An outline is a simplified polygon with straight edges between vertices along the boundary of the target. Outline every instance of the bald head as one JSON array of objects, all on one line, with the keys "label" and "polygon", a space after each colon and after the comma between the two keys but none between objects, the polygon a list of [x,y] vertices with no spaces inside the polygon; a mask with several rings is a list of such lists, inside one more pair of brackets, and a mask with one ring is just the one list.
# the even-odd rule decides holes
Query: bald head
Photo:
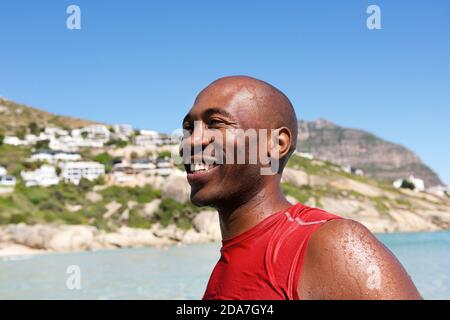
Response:
[{"label": "bald head", "polygon": [[248,76],[227,76],[219,79],[213,82],[200,92],[196,99],[195,104],[204,99],[219,98],[226,101],[229,107],[235,109],[236,114],[245,115],[243,119],[246,128],[265,129],[276,129],[284,127],[288,128],[291,134],[291,139],[290,154],[295,150],[297,141],[297,119],[295,111],[290,101],[285,94],[275,87],[268,83]]}]

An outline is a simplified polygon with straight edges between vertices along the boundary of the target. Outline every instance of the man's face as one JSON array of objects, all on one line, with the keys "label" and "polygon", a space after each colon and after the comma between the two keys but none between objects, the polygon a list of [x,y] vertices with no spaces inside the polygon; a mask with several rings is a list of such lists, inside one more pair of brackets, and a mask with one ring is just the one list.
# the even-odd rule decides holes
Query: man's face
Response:
[{"label": "man's face", "polygon": [[[185,164],[188,182],[191,186],[191,201],[195,204],[201,206],[207,205],[217,207],[228,205],[230,201],[241,201],[252,194],[261,187],[262,179],[260,172],[260,164],[248,164],[249,152],[248,139],[243,139],[237,134],[238,130],[259,129],[258,120],[255,116],[248,95],[248,91],[243,93],[229,93],[225,90],[208,88],[198,97],[193,106],[183,121],[183,129],[188,133],[181,145],[190,149],[191,164]],[[237,164],[237,155],[244,150],[246,164]],[[229,161],[232,154],[233,163]]]}]

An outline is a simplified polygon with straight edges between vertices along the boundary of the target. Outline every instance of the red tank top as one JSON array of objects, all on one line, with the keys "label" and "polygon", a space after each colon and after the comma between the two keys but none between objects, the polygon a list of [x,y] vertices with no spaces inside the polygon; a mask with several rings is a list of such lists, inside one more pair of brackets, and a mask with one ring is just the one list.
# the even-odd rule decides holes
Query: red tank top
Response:
[{"label": "red tank top", "polygon": [[271,215],[249,230],[235,237],[222,241],[221,256],[210,277],[203,299],[208,300],[285,300],[300,299],[297,291],[304,259],[308,242],[314,232],[325,222],[339,217],[318,209],[308,207],[299,203],[287,209]]}]

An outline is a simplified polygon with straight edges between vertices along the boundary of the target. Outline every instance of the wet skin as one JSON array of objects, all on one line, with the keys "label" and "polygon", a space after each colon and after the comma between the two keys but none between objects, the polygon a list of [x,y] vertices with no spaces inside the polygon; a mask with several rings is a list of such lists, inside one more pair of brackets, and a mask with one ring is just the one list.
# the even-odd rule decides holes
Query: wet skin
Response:
[{"label": "wet skin", "polygon": [[[227,137],[232,141],[217,141],[215,132],[220,131],[224,137],[226,129],[278,129],[279,138],[277,143],[267,142],[267,156],[280,160],[281,166],[280,171],[273,175],[261,175],[262,160],[256,164],[220,164],[205,172],[191,172],[191,165],[185,165],[191,189],[191,200],[194,204],[211,206],[218,209],[222,236],[225,240],[248,230],[273,213],[292,206],[285,198],[280,187],[282,169],[290,155],[295,150],[297,132],[296,115],[287,97],[277,89],[267,83],[250,77],[235,76],[222,78],[212,83],[200,93],[183,121],[183,128],[191,134],[182,142],[191,147],[192,157],[195,149],[201,153],[209,146],[218,143],[225,157],[227,151],[225,147],[227,142],[232,144],[236,150],[245,147],[247,151],[249,146],[232,135]],[[298,290],[301,299],[421,299],[420,295],[404,269],[395,257],[362,225],[354,221],[341,219],[328,222],[315,233],[309,242]],[[195,120],[202,125],[194,126]]]}]

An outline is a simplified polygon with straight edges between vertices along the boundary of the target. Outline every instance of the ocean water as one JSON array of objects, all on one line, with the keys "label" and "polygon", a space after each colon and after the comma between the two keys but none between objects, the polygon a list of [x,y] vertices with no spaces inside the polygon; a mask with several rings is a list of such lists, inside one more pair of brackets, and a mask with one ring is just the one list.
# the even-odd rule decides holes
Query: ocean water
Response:
[{"label": "ocean water", "polygon": [[[0,258],[0,299],[200,299],[202,295],[210,273],[219,256],[219,244],[204,244],[200,245],[178,246],[167,248],[124,249],[62,254],[50,254],[22,257]],[[378,235],[379,239],[393,251],[406,268],[424,298],[429,299],[450,299],[450,232],[438,232],[434,233],[406,233]],[[77,266],[80,277],[80,288],[69,289],[67,284],[73,284],[74,273],[67,273],[71,266]]]}]

